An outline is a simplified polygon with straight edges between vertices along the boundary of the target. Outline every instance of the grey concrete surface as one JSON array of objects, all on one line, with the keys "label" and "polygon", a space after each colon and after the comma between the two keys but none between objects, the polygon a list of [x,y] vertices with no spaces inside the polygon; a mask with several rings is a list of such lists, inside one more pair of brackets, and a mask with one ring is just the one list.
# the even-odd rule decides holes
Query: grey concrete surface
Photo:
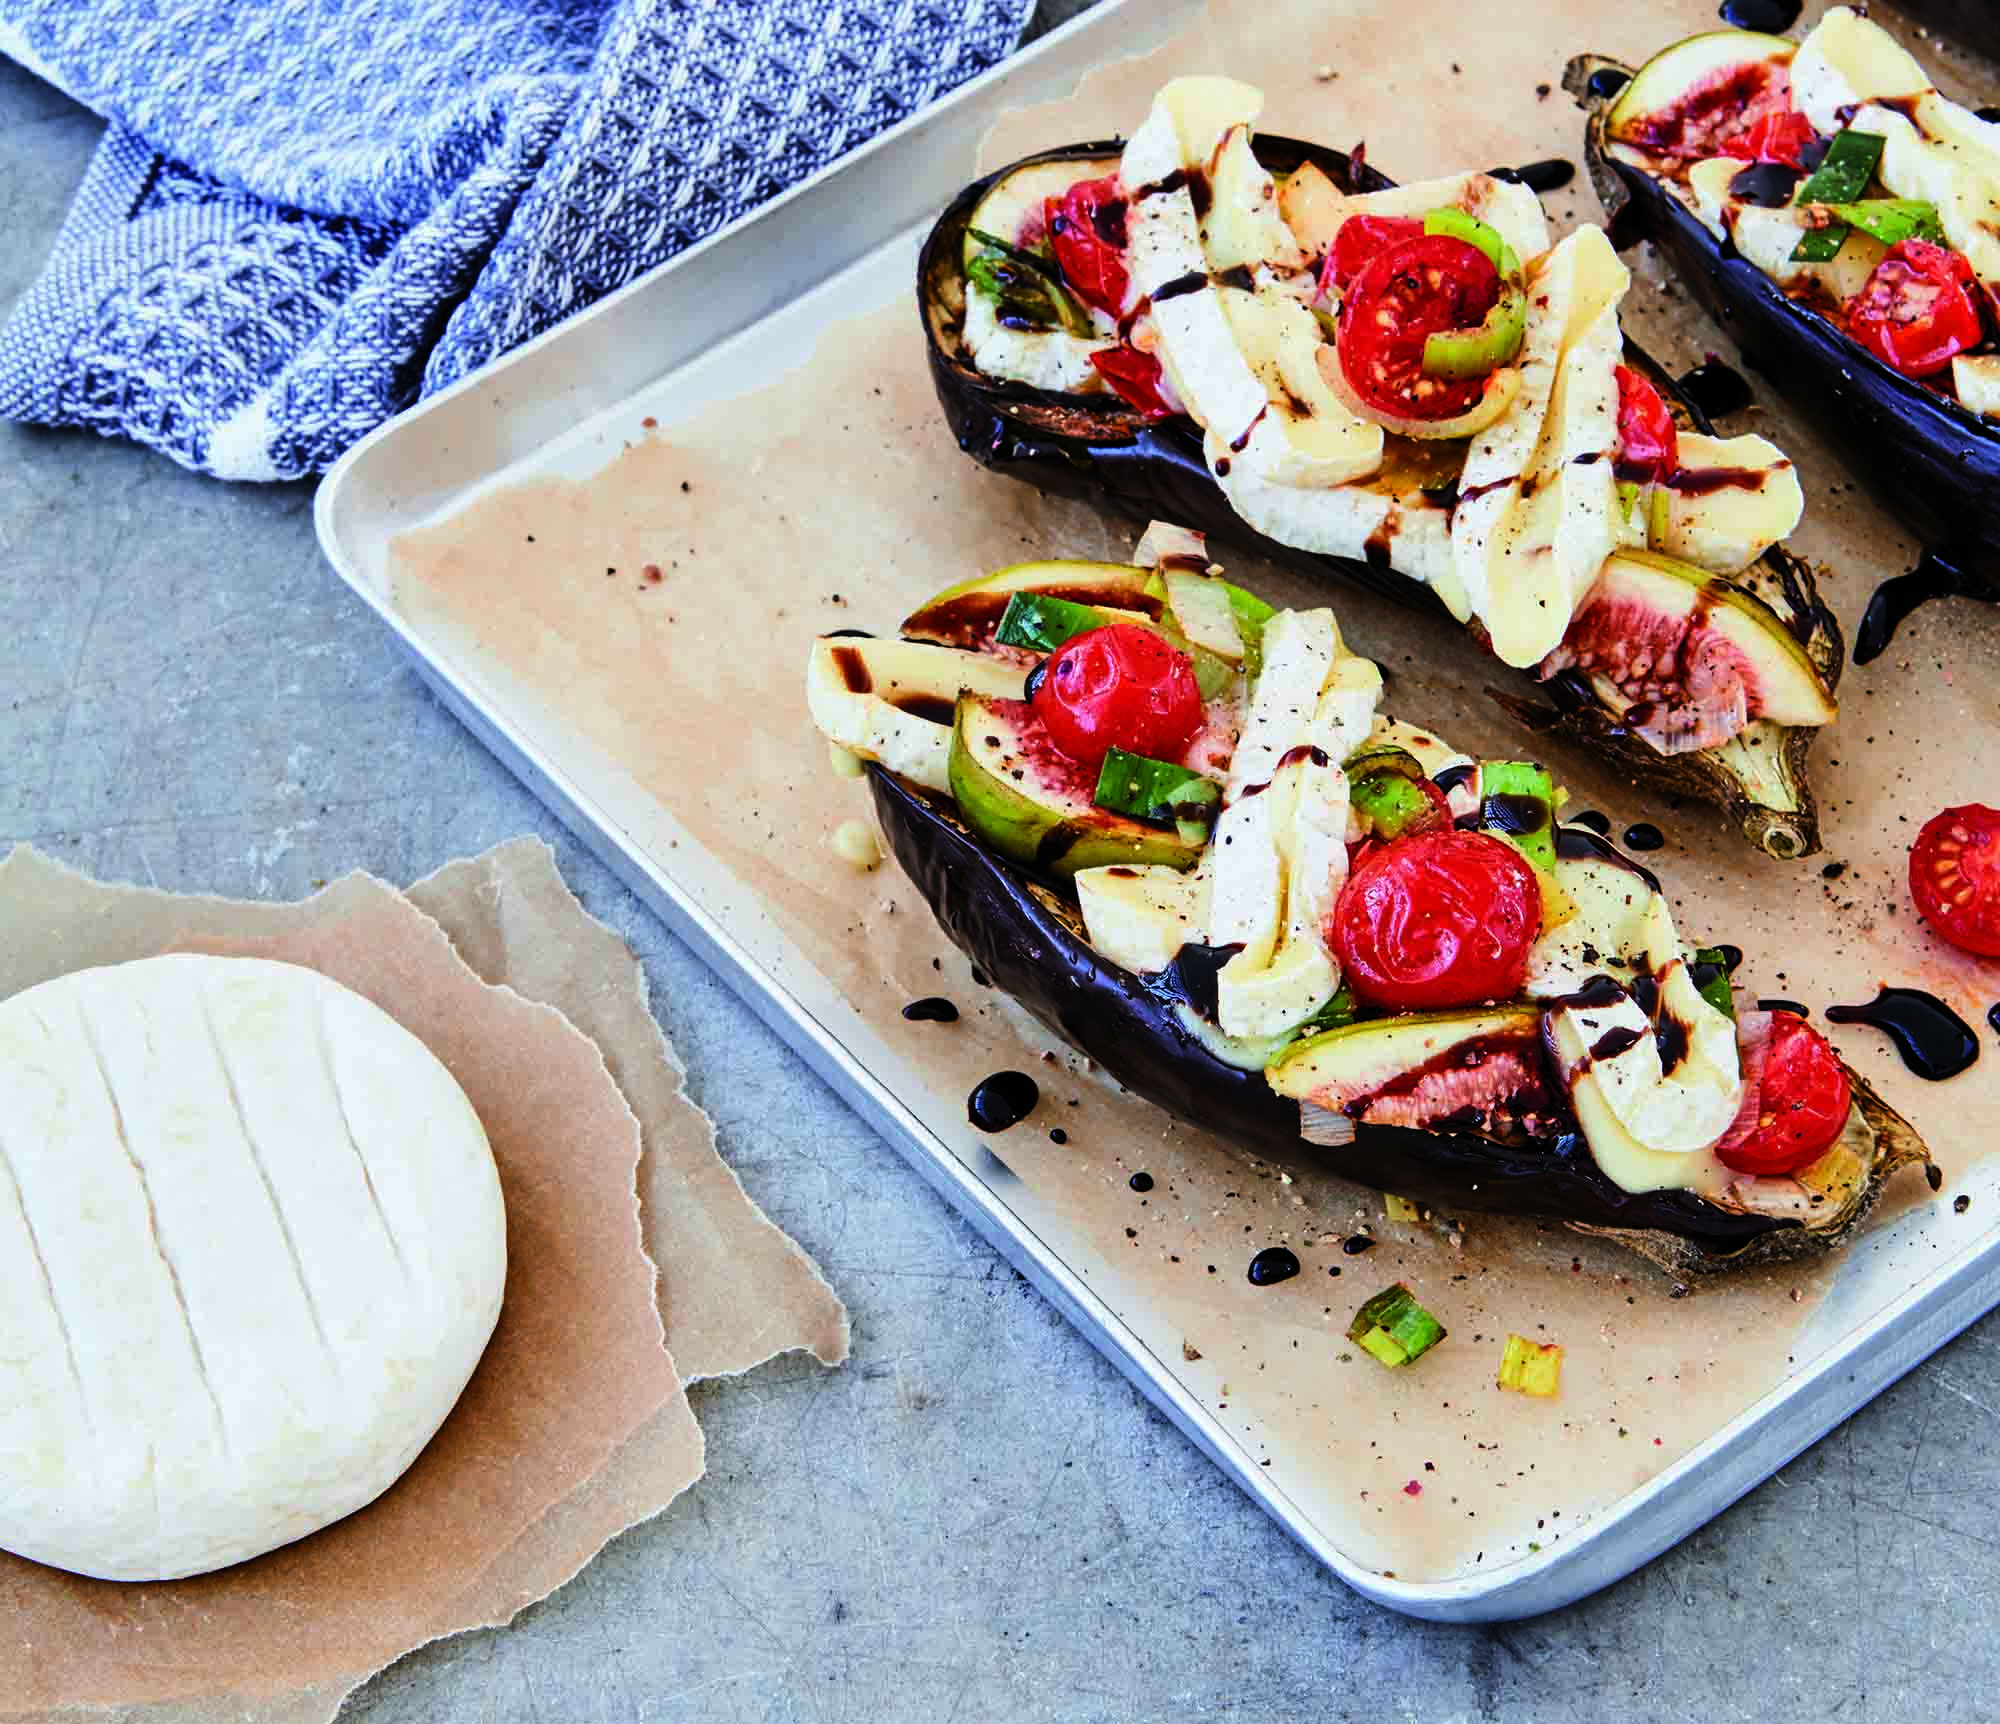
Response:
[{"label": "grey concrete surface", "polygon": [[[1988,1719],[2000,1693],[2000,1322],[1984,1322],[1682,1547],[1596,1599],[1531,1623],[1473,1631],[1412,1624],[1357,1600],[1295,1548],[1168,1426],[433,703],[377,625],[319,560],[305,488],[225,489],[127,446],[0,425],[0,846],[26,838],[103,877],[281,898],[354,866],[401,881],[521,831],[550,838],[574,887],[642,954],[661,1013],[746,1185],[822,1263],[854,1311],[855,1357],[838,1373],[791,1361],[697,1392],[711,1471],[670,1513],[616,1541],[577,1581],[503,1631],[461,1637],[413,1656],[362,1689],[346,1715],[360,1724],[439,1719],[956,1724],[1001,1720],[1601,1720]],[[0,61],[0,307],[9,306],[37,268],[98,131],[92,119]]]}]

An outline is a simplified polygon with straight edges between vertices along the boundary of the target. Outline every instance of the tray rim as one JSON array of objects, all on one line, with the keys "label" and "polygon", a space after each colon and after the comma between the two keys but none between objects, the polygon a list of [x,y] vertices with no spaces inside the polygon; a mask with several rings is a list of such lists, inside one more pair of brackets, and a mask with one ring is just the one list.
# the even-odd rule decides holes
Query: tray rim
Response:
[{"label": "tray rim", "polygon": [[[344,455],[320,485],[313,513],[323,554],[344,583],[388,626],[438,699],[713,970],[1164,1415],[1289,1534],[1352,1589],[1384,1607],[1422,1619],[1463,1623],[1519,1620],[1562,1607],[1622,1579],[1711,1520],[2000,1301],[2000,1238],[1976,1236],[1792,1379],[1769,1392],[1658,1475],[1605,1510],[1572,1542],[1449,1581],[1401,1581],[1353,1562],[1302,1516],[1229,1432],[1180,1383],[1108,1304],[844,1045],[836,1028],[820,1019],[658,863],[622,834],[619,822],[502,713],[485,708],[367,574],[365,548],[438,513],[435,503],[371,521],[368,505],[395,493],[399,452],[474,395],[487,395],[497,413],[515,388],[595,330],[620,322],[679,278],[718,268],[804,204],[828,201],[922,146],[928,135],[955,120],[991,118],[1014,103],[1016,84],[1086,72],[1132,48],[1132,19],[1143,8],[1151,25],[1199,11],[1199,0],[1101,0],[1100,4],[710,238],[374,431]],[[563,431],[578,433],[693,358],[663,365],[636,358],[628,380],[564,374],[563,394],[577,398]],[[555,439],[530,435],[448,493],[452,503],[533,459]],[[784,307],[782,300],[729,332],[741,334]],[[895,237],[890,232],[843,262],[843,268]]]}]

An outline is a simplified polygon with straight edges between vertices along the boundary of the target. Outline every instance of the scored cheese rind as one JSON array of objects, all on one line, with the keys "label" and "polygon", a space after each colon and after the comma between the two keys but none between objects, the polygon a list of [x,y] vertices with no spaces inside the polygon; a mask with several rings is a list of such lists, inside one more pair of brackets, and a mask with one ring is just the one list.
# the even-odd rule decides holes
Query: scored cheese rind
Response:
[{"label": "scored cheese rind", "polygon": [[0,1547],[54,1566],[111,1579],[158,1579],[205,1572],[293,1541],[371,1502],[405,1470],[450,1411],[493,1331],[506,1275],[505,1220],[491,1151],[465,1094],[424,1046],[366,1000],[297,965],[178,955],[67,976],[0,1003],[0,1241],[29,1239],[37,1274],[4,1276],[5,1333],[34,1340],[31,1352],[0,1352]]},{"label": "scored cheese rind", "polygon": [[1527,322],[1520,362],[1521,388],[1506,414],[1471,440],[1451,529],[1454,575],[1502,661],[1522,669],[1536,664],[1562,640],[1579,597],[1590,587],[1617,541],[1614,461],[1617,437],[1616,369],[1622,348],[1616,308],[1631,278],[1600,229],[1579,228],[1529,269]]}]

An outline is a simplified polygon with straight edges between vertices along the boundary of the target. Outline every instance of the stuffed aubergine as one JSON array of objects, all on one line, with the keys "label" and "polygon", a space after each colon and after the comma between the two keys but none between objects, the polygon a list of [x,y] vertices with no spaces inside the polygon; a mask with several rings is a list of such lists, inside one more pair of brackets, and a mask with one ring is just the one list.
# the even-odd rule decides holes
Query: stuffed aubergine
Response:
[{"label": "stuffed aubergine", "polygon": [[1813,736],[1832,718],[1843,647],[1809,569],[1779,544],[1800,518],[1803,494],[1790,460],[1761,436],[1718,438],[1620,332],[1617,309],[1630,277],[1600,230],[1586,226],[1553,244],[1539,201],[1518,179],[1477,172],[1397,188],[1356,157],[1253,133],[1259,92],[1221,78],[1169,83],[1128,143],[1049,150],[968,186],[934,227],[920,260],[919,289],[934,383],[961,448],[999,472],[1230,537],[1292,564],[1337,572],[1408,600],[1427,592],[1506,663],[1536,677],[1549,700],[1508,700],[1549,734],[1587,740],[1655,788],[1721,803],[1756,845],[1787,859],[1818,846],[1805,762]]},{"label": "stuffed aubergine", "polygon": [[[1199,535],[1155,525],[1132,564],[1031,562],[947,589],[907,618],[897,639],[845,633],[814,642],[807,674],[812,716],[841,757],[863,760],[887,843],[951,937],[996,984],[1132,1091],[1245,1147],[1446,1208],[1529,1214],[1608,1234],[1683,1274],[1822,1251],[1850,1238],[1892,1172],[1927,1155],[1921,1142],[1800,1016],[1739,1008],[1721,952],[1684,946],[1657,879],[1590,829],[1561,822],[1564,794],[1536,762],[1475,758],[1379,710],[1380,671],[1346,645],[1331,609],[1277,610],[1217,576]],[[1654,552],[1613,553],[1644,573]]]}]

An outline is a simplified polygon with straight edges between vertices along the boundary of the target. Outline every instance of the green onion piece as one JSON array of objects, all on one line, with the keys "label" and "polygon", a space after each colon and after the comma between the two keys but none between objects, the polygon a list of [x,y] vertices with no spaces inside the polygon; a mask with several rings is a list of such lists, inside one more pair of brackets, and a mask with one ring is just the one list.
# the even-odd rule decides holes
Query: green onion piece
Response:
[{"label": "green onion piece", "polygon": [[1733,1020],[1735,1014],[1733,988],[1723,953],[1716,948],[1703,948],[1696,951],[1690,970],[1690,977],[1702,999]]},{"label": "green onion piece", "polygon": [[1196,837],[1207,832],[1221,803],[1221,787],[1212,780],[1184,766],[1138,755],[1113,747],[1105,756],[1093,799],[1097,806],[1150,823],[1172,825],[1197,828]]},{"label": "green onion piece", "polygon": [[1091,337],[1097,332],[1088,314],[1071,298],[1054,263],[982,230],[968,227],[969,235],[986,248],[967,264],[967,276],[1005,311],[1045,328],[1061,328],[1076,336]]},{"label": "green onion piece", "polygon": [[1862,198],[1878,169],[1887,140],[1881,135],[1848,129],[1834,135],[1818,168],[1796,188],[1793,205],[1852,203]]},{"label": "green onion piece", "polygon": [[1649,546],[1656,549],[1664,547],[1669,541],[1673,503],[1673,493],[1670,486],[1656,483],[1652,486],[1648,505],[1647,534]]},{"label": "green onion piece", "polygon": [[1539,1398],[1552,1398],[1558,1393],[1563,1355],[1562,1345],[1555,1343],[1538,1343],[1520,1335],[1509,1333],[1496,1380],[1499,1387]]},{"label": "green onion piece", "polygon": [[1553,875],[1556,864],[1555,833],[1555,788],[1551,774],[1541,765],[1524,761],[1484,761],[1480,766],[1481,828],[1510,842],[1542,874]]},{"label": "green onion piece", "polygon": [[1358,1003],[1349,985],[1344,980],[1333,996],[1298,1026],[1297,1035],[1304,1036],[1342,1027],[1355,1021],[1358,1015]]},{"label": "green onion piece", "polygon": [[1829,263],[1840,251],[1851,231],[1847,224],[1836,223],[1831,225],[1807,230],[1796,245],[1789,261],[1804,263]]},{"label": "green onion piece", "polygon": [[1385,1194],[1384,1202],[1387,1219],[1398,1223],[1416,1223],[1421,1221],[1421,1211],[1418,1205],[1395,1194]]},{"label": "green onion piece", "polygon": [[1262,640],[1265,627],[1274,614],[1276,609],[1257,596],[1226,581],[1225,586],[1244,647],[1243,670],[1253,678],[1262,670]]},{"label": "green onion piece", "polygon": [[1519,260],[1496,229],[1463,210],[1453,207],[1445,207],[1427,211],[1423,219],[1425,235],[1444,235],[1468,243],[1485,254],[1504,279],[1519,271]]},{"label": "green onion piece", "polygon": [[1434,805],[1412,780],[1391,772],[1376,772],[1354,783],[1351,788],[1351,809],[1377,838],[1393,840],[1412,828],[1422,817],[1434,811]]},{"label": "green onion piece", "polygon": [[1075,636],[1105,625],[1109,619],[1094,607],[1048,595],[1031,592],[1017,592],[1010,596],[995,635],[997,643],[1050,653]]},{"label": "green onion piece", "polygon": [[1617,506],[1619,514],[1629,521],[1638,504],[1642,487],[1635,481],[1619,481],[1616,488]]},{"label": "green onion piece", "polygon": [[1525,329],[1526,295],[1518,288],[1507,285],[1478,327],[1465,330],[1435,331],[1426,337],[1420,368],[1428,376],[1456,380],[1486,376],[1512,360],[1521,350]]},{"label": "green onion piece", "polygon": [[1861,229],[1882,243],[1892,246],[1912,237],[1935,241],[1942,238],[1942,228],[1936,204],[1927,201],[1904,199],[1873,199],[1856,202],[1828,205],[1829,210],[1844,222]]},{"label": "green onion piece", "polygon": [[1425,1353],[1446,1337],[1447,1330],[1417,1302],[1406,1285],[1399,1283],[1369,1298],[1348,1326],[1347,1338],[1360,1345],[1384,1365],[1400,1368]]}]

